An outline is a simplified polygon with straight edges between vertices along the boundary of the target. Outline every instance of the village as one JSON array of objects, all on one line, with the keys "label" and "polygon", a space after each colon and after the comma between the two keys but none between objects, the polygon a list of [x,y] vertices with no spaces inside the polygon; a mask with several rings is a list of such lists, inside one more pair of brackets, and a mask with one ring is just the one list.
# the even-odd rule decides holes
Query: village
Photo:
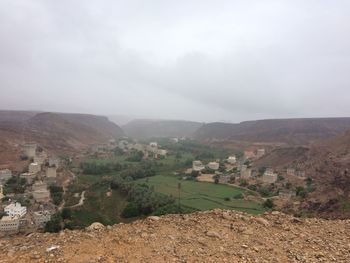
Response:
[{"label": "village", "polygon": [[[21,173],[14,173],[8,169],[0,170],[0,216],[0,234],[4,235],[16,233],[27,233],[44,230],[45,224],[51,220],[52,215],[64,208],[64,192],[72,177],[66,177],[67,172],[74,178],[73,172],[67,170],[65,158],[49,155],[36,143],[23,144],[23,154],[20,158],[28,161],[27,169]],[[190,180],[215,184],[226,185],[249,190],[251,192],[258,192],[264,199],[268,198],[276,202],[290,202],[300,194],[300,185],[304,185],[307,178],[304,171],[289,166],[285,171],[276,171],[272,168],[261,169],[257,170],[253,168],[254,161],[266,155],[264,147],[256,150],[246,150],[242,156],[231,155],[224,159],[216,159],[204,161],[199,159],[191,161],[193,167],[186,167],[182,171],[174,171],[174,174],[181,174],[181,180]],[[123,155],[126,161],[133,162],[139,162],[143,160],[166,160],[169,156],[180,155],[171,147],[163,147],[156,141],[147,142],[143,143],[126,138],[119,140],[111,139],[105,144],[92,145],[86,153],[79,156],[93,156],[100,159],[107,159],[117,153]],[[172,145],[176,145],[184,139],[173,138],[169,140]],[[84,192],[80,194],[81,199],[78,205],[83,205]]]},{"label": "village", "polygon": [[22,159],[28,160],[29,164],[25,172],[21,173],[14,173],[8,169],[0,170],[0,212],[3,216],[0,220],[0,233],[4,234],[15,233],[20,231],[27,232],[35,231],[43,228],[57,208],[52,201],[53,192],[49,188],[57,185],[57,174],[60,168],[60,160],[56,157],[50,156],[35,143],[23,144],[23,152]]}]

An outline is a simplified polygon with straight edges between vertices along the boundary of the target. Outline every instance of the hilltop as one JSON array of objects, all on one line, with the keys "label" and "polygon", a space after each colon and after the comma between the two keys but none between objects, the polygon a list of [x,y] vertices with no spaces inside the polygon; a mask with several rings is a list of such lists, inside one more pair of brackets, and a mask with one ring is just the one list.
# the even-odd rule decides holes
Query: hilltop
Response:
[{"label": "hilltop", "polygon": [[220,139],[244,141],[255,142],[273,142],[286,143],[290,145],[298,145],[307,144],[341,134],[350,128],[350,118],[312,118],[308,119],[280,119],[262,120],[241,122],[237,124],[229,123],[209,123],[204,125],[195,132],[194,138],[200,140]]},{"label": "hilltop", "polygon": [[53,113],[49,112],[3,111],[0,111],[0,165],[10,165],[16,161],[19,161],[19,157],[21,152],[21,147],[24,143],[33,141],[39,144],[49,152],[57,154],[70,154],[78,152],[95,143],[104,143],[113,138],[117,139],[123,136],[124,134],[121,128],[115,124],[111,122],[105,117],[86,114]]},{"label": "hilltop", "polygon": [[36,233],[29,236],[1,240],[0,252],[3,256],[0,262],[102,262],[347,262],[350,256],[349,247],[350,239],[348,232],[349,220],[344,220],[300,219],[277,212],[269,213],[259,217],[233,211],[214,210],[183,215],[170,215],[159,217],[154,216],[128,224],[121,224],[105,227],[98,223],[94,223],[84,231],[72,231],[68,230],[55,234],[44,234]]},{"label": "hilltop", "polygon": [[141,119],[137,119],[131,121],[124,125],[122,127],[128,136],[139,139],[146,139],[154,137],[179,137],[177,138],[186,137],[192,137],[193,135],[203,124],[198,122],[177,120],[157,120]]}]

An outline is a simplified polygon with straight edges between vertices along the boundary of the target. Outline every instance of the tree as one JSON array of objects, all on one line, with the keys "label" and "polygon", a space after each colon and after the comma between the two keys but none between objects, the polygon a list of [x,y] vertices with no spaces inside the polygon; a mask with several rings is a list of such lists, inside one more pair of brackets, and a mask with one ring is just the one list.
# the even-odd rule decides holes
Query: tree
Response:
[{"label": "tree", "polygon": [[273,203],[272,199],[268,199],[263,203],[263,207],[270,209],[272,209],[274,207],[274,203]]},{"label": "tree", "polygon": [[62,228],[62,219],[59,213],[57,213],[52,216],[50,221],[46,223],[45,228],[45,232],[52,232],[50,233],[59,232]]},{"label": "tree", "polygon": [[128,218],[135,217],[140,215],[140,212],[138,207],[136,203],[132,202],[130,202],[124,209],[122,213],[122,215],[124,218]]},{"label": "tree", "polygon": [[61,216],[63,220],[70,219],[71,219],[72,215],[72,213],[71,209],[67,208],[64,208],[61,213]]},{"label": "tree", "polygon": [[305,198],[307,193],[304,187],[300,186],[299,185],[296,189],[296,195],[302,197],[300,198]]}]

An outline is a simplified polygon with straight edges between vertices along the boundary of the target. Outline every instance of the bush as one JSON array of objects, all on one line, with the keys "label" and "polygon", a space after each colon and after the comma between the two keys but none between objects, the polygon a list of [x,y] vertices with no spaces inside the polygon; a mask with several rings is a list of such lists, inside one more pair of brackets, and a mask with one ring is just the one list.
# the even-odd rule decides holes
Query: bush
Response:
[{"label": "bush", "polygon": [[296,189],[296,195],[302,198],[305,198],[307,194],[307,193],[304,187],[298,186]]},{"label": "bush", "polygon": [[243,187],[244,187],[248,186],[248,182],[244,179],[240,179],[239,181],[239,185]]},{"label": "bush", "polygon": [[54,214],[51,218],[51,220],[50,221],[46,223],[45,228],[45,232],[52,232],[50,233],[59,232],[62,228],[62,219],[60,215],[58,214]]},{"label": "bush", "polygon": [[255,185],[250,185],[247,187],[249,190],[256,191],[257,191],[257,186]]},{"label": "bush", "polygon": [[70,219],[71,219],[72,215],[72,213],[71,209],[67,208],[64,208],[61,213],[61,216],[63,220]]},{"label": "bush", "polygon": [[234,199],[243,199],[244,197],[242,193],[238,193],[240,194],[236,194],[234,197]]},{"label": "bush", "polygon": [[135,217],[140,215],[140,212],[138,208],[137,204],[136,204],[132,202],[130,202],[124,209],[122,213],[122,215],[124,218],[128,218]]},{"label": "bush", "polygon": [[270,209],[272,209],[274,207],[274,203],[273,203],[272,199],[268,199],[263,203],[263,207]]}]

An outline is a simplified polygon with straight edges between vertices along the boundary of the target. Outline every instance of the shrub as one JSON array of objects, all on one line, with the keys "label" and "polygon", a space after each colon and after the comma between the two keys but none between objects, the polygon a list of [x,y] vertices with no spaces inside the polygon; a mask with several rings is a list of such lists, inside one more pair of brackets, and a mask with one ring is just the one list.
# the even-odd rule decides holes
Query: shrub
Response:
[{"label": "shrub", "polygon": [[140,212],[138,208],[137,204],[136,204],[132,202],[130,202],[124,209],[122,213],[122,215],[124,218],[128,218],[135,217],[140,215]]},{"label": "shrub", "polygon": [[272,200],[271,199],[268,199],[263,203],[263,207],[270,209],[272,209],[274,206],[274,204]]}]

